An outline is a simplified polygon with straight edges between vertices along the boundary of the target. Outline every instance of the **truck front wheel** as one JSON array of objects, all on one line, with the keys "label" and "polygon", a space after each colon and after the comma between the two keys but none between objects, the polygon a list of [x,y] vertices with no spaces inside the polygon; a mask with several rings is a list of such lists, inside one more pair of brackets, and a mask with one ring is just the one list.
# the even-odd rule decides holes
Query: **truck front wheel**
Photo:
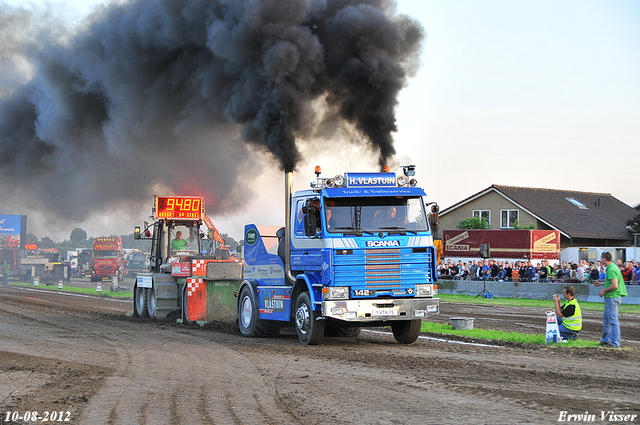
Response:
[{"label": "truck front wheel", "polygon": [[324,335],[325,324],[324,320],[317,320],[320,314],[319,312],[312,310],[312,304],[308,292],[302,292],[297,296],[294,321],[295,323],[296,332],[301,343],[305,345],[315,345],[321,342]]},{"label": "truck front wheel", "polygon": [[405,344],[411,344],[417,340],[421,329],[422,319],[416,319],[414,320],[393,322],[391,326],[393,334],[397,342]]}]

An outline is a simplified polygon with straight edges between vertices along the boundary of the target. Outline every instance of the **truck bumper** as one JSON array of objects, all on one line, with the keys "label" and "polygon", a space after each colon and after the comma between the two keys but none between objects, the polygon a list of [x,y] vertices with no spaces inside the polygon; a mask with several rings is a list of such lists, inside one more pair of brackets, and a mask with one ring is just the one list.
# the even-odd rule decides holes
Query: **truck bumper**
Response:
[{"label": "truck bumper", "polygon": [[440,298],[406,298],[402,299],[394,298],[377,299],[345,300],[323,301],[322,306],[322,313],[324,317],[351,322],[365,322],[406,320],[423,319],[430,315],[439,313]]}]

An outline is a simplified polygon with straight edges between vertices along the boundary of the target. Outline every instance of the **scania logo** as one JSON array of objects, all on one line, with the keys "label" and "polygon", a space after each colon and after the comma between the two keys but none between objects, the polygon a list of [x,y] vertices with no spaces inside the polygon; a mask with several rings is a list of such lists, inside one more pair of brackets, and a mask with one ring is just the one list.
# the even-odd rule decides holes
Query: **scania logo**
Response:
[{"label": "scania logo", "polygon": [[400,246],[400,242],[397,240],[379,240],[375,241],[367,241],[366,244],[367,247],[396,247]]}]

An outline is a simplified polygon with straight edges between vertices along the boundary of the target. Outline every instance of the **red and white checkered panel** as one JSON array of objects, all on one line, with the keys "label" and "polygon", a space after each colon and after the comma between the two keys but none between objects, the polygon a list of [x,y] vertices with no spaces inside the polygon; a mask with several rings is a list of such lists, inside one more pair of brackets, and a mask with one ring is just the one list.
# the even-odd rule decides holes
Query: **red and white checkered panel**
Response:
[{"label": "red and white checkered panel", "polygon": [[187,286],[187,314],[190,321],[206,320],[206,299],[207,295],[205,279],[195,278],[188,278],[186,282]]},{"label": "red and white checkered panel", "polygon": [[192,294],[200,288],[200,286],[204,284],[204,280],[203,279],[195,278],[188,278],[187,281],[187,296],[192,296]]},{"label": "red and white checkered panel", "polygon": [[192,275],[197,276],[206,276],[207,266],[207,264],[208,260],[205,260],[199,259],[197,260],[192,260]]}]

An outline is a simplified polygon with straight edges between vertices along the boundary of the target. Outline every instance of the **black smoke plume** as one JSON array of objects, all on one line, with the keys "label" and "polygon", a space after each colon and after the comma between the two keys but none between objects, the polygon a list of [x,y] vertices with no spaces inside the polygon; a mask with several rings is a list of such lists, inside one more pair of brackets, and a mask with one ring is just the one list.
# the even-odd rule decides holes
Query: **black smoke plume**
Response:
[{"label": "black smoke plume", "polygon": [[102,208],[149,202],[151,195],[159,191],[206,194],[210,213],[235,208],[246,194],[236,188],[238,174],[260,167],[249,160],[249,145],[272,153],[284,170],[294,170],[300,156],[295,140],[318,138],[319,122],[353,126],[379,155],[381,166],[395,153],[393,142],[397,96],[418,63],[424,31],[414,19],[397,14],[393,0],[135,0],[99,8],[78,27],[67,30],[48,13],[0,5],[0,149],[0,199],[22,201],[25,206],[48,211],[52,217],[81,220]]}]

